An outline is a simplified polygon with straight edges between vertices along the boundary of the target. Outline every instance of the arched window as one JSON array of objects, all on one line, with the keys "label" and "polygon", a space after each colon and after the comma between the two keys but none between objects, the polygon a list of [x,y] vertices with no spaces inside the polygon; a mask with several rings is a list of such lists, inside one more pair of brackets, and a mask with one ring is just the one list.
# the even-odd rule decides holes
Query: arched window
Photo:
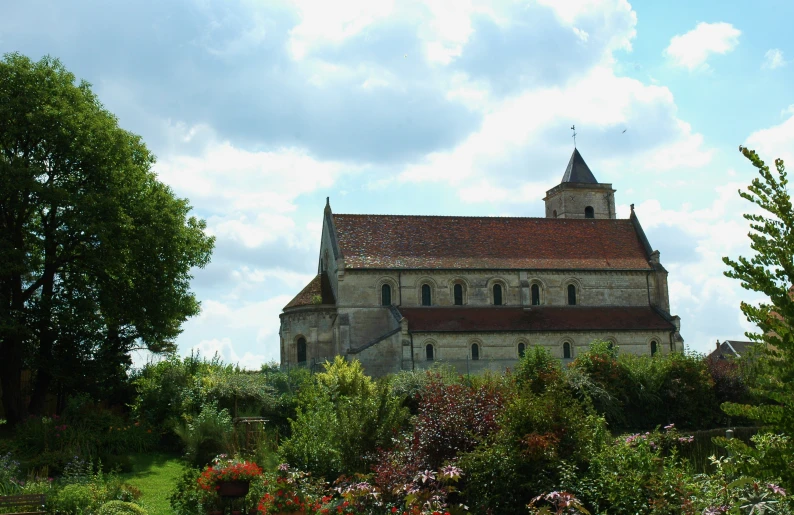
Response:
[{"label": "arched window", "polygon": [[585,209],[585,218],[590,218],[590,219],[594,218],[594,210],[592,206],[587,206]]},{"label": "arched window", "polygon": [[463,305],[463,287],[460,283],[456,283],[453,288],[454,302],[455,305]]},{"label": "arched window", "polygon": [[429,284],[424,284],[421,288],[421,304],[424,306],[431,306],[432,302],[431,293],[431,288]]},{"label": "arched window", "polygon": [[432,344],[427,344],[425,349],[426,351],[426,357],[427,361],[433,361],[434,359],[434,348]]},{"label": "arched window", "polygon": [[499,306],[503,305],[502,290],[502,286],[499,284],[495,284],[493,287],[493,304]]},{"label": "arched window", "polygon": [[479,360],[479,345],[475,343],[471,345],[471,359],[474,360]]},{"label": "arched window", "polygon": [[297,360],[299,364],[304,364],[307,360],[307,349],[306,338],[300,337],[297,341]]},{"label": "arched window", "polygon": [[526,345],[522,342],[519,342],[518,347],[518,354],[519,358],[523,358],[525,354],[526,349]]},{"label": "arched window", "polygon": [[531,304],[534,305],[540,305],[540,288],[538,284],[533,284],[531,287]]},{"label": "arched window", "polygon": [[658,350],[658,345],[657,341],[653,340],[652,340],[650,345],[651,349],[651,356],[655,356]]},{"label": "arched window", "polygon": [[675,344],[672,340],[670,343],[670,351],[671,353],[675,352]]},{"label": "arched window", "polygon": [[388,284],[383,284],[381,290],[382,288],[381,295],[381,302],[382,306],[389,306],[392,304],[391,295],[391,286]]},{"label": "arched window", "polygon": [[571,346],[569,342],[564,342],[563,347],[563,358],[566,359],[571,359],[572,357],[571,350]]},{"label": "arched window", "polygon": [[576,305],[577,303],[576,287],[572,284],[571,284],[567,286],[568,305]]},{"label": "arched window", "polygon": [[553,210],[553,218],[557,218],[558,217],[557,212],[556,210]]}]

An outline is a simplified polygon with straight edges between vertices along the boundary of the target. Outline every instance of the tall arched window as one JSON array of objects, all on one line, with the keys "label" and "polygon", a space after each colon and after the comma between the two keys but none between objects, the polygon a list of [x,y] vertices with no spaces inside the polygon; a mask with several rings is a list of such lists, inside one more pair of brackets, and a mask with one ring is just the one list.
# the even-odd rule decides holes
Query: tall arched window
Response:
[{"label": "tall arched window", "polygon": [[471,345],[471,359],[474,360],[479,360],[479,345],[475,343]]},{"label": "tall arched window", "polygon": [[499,284],[495,284],[493,287],[493,304],[499,306],[503,305],[502,290],[502,286]]},{"label": "tall arched window", "polygon": [[534,305],[540,305],[540,288],[538,284],[533,284],[531,287],[531,304]]},{"label": "tall arched window", "polygon": [[454,302],[455,305],[463,305],[463,287],[460,283],[456,283],[453,288]]},{"label": "tall arched window", "polygon": [[426,357],[427,361],[433,361],[434,359],[434,348],[432,344],[427,344],[426,347]]},{"label": "tall arched window", "polygon": [[651,342],[650,348],[651,346],[651,356],[655,356],[658,350],[658,345],[657,341],[653,340]]},{"label": "tall arched window", "polygon": [[299,364],[304,364],[307,360],[307,349],[306,338],[300,337],[297,341],[297,360]]},{"label": "tall arched window", "polygon": [[590,219],[594,218],[594,210],[592,206],[587,206],[585,209],[585,218],[590,218]]},{"label": "tall arched window", "polygon": [[523,358],[525,354],[526,349],[526,345],[522,342],[519,342],[518,347],[518,352],[519,358]]},{"label": "tall arched window", "polygon": [[431,306],[431,300],[432,302],[431,293],[431,288],[429,284],[424,284],[421,288],[421,304],[424,306]]},{"label": "tall arched window", "polygon": [[571,359],[572,357],[571,350],[571,346],[569,342],[564,342],[563,347],[563,358],[566,359]]},{"label": "tall arched window", "polygon": [[391,286],[388,284],[383,284],[382,287],[381,297],[382,295],[381,302],[382,306],[389,306],[392,304],[391,295]]},{"label": "tall arched window", "polygon": [[576,305],[577,303],[576,287],[572,284],[571,284],[567,286],[568,305]]}]

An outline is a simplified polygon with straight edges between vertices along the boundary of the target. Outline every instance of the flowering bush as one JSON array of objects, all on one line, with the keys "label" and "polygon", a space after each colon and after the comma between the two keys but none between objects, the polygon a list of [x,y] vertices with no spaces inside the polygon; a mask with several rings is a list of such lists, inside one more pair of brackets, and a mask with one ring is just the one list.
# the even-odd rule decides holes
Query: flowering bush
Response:
[{"label": "flowering bush", "polygon": [[229,459],[226,455],[219,455],[214,459],[212,464],[206,467],[197,480],[199,487],[207,492],[220,489],[218,483],[229,481],[250,481],[262,475],[262,469],[256,463],[250,462],[236,458]]},{"label": "flowering bush", "polygon": [[291,469],[287,463],[278,466],[278,474],[274,482],[269,485],[268,492],[258,501],[257,512],[262,515],[287,513],[306,514],[317,513],[321,508],[321,504],[329,502],[333,498],[329,495],[323,495],[322,485],[313,482],[309,474]]}]

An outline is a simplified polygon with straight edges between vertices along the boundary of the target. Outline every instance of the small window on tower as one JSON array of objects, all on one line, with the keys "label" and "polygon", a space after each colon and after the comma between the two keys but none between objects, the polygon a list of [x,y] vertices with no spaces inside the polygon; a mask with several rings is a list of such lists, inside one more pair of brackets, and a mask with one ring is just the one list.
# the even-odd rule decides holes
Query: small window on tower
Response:
[{"label": "small window on tower", "polygon": [[427,344],[426,347],[426,357],[427,361],[433,361],[434,359],[434,349],[432,344]]},{"label": "small window on tower", "polygon": [[457,305],[463,305],[463,287],[462,285],[458,283],[459,284],[455,284],[453,289],[454,293],[454,304]]},{"label": "small window on tower", "polygon": [[391,297],[391,286],[388,284],[382,284],[382,306],[389,306],[392,304]]},{"label": "small window on tower", "polygon": [[571,346],[569,342],[564,342],[563,347],[563,358],[566,359],[571,359],[572,355],[571,354]]},{"label": "small window on tower", "polygon": [[503,305],[502,292],[502,286],[499,284],[495,284],[493,287],[493,304],[499,306]]},{"label": "small window on tower", "polygon": [[577,304],[577,300],[576,289],[575,285],[571,284],[572,285],[568,285],[567,289],[568,297],[568,305],[575,305]]},{"label": "small window on tower", "polygon": [[553,218],[557,218],[558,217],[557,212],[556,210],[553,210]]},{"label": "small window on tower", "polygon": [[479,345],[475,343],[476,344],[472,344],[471,349],[471,356],[472,360],[479,360]]},{"label": "small window on tower", "polygon": [[518,345],[518,352],[519,358],[523,358],[525,354],[526,349],[526,345],[522,342],[521,341]]},{"label": "small window on tower", "polygon": [[531,287],[531,304],[534,305],[540,305],[540,289],[538,284],[533,284]]},{"label": "small window on tower", "polygon": [[658,343],[654,340],[652,340],[651,343],[651,356],[655,356],[658,350]]},{"label": "small window on tower", "polygon": [[590,218],[590,219],[594,218],[594,210],[592,206],[587,206],[585,209],[585,218]]},{"label": "small window on tower", "polygon": [[299,364],[304,364],[307,360],[307,351],[306,338],[300,337],[297,341],[297,360]]}]

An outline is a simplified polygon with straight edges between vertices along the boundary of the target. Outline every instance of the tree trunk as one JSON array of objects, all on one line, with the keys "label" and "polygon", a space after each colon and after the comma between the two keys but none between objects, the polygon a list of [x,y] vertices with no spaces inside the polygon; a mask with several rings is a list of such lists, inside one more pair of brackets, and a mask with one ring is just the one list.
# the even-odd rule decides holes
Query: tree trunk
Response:
[{"label": "tree trunk", "polygon": [[0,388],[2,388],[2,401],[4,412],[4,416],[8,423],[12,426],[23,419],[24,413],[22,400],[21,381],[22,363],[20,353],[20,335],[5,335],[2,341],[2,359],[0,359]]},{"label": "tree trunk", "polygon": [[46,399],[52,382],[53,346],[57,333],[51,326],[52,300],[54,285],[54,270],[49,270],[44,273],[51,274],[44,283],[42,288],[41,311],[39,315],[39,347],[36,362],[36,371],[34,385],[29,406],[29,411],[35,414],[44,415],[43,411],[45,407]]},{"label": "tree trunk", "polygon": [[8,310],[0,315],[0,325],[3,331],[0,337],[0,387],[3,391],[1,396],[4,412],[4,416],[9,424],[13,425],[22,420],[25,415],[21,386],[22,368],[22,350],[26,335],[26,329],[23,319],[24,305],[22,287],[22,280],[20,274],[13,274],[5,277],[2,285],[4,297],[3,308]]}]

